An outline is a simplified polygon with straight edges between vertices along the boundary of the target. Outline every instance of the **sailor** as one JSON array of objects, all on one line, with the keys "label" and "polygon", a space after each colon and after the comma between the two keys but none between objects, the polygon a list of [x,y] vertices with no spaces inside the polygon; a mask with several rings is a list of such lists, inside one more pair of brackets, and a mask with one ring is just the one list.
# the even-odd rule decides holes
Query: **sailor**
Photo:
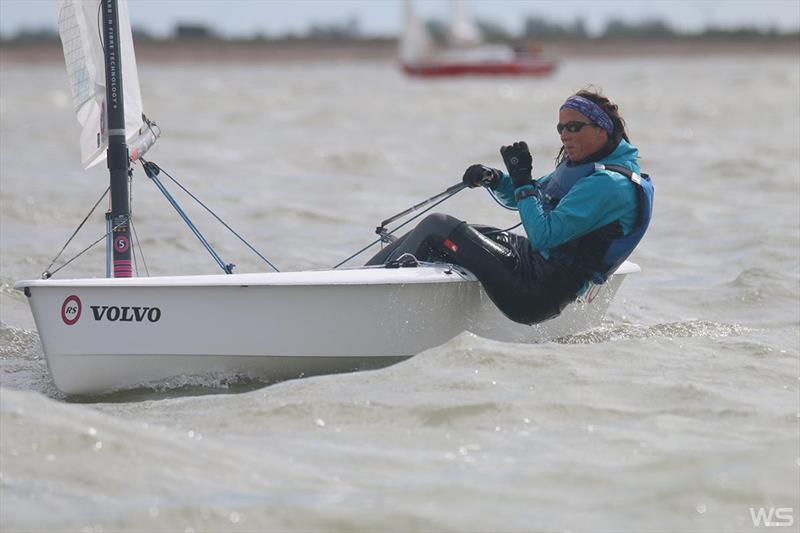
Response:
[{"label": "sailor", "polygon": [[419,260],[451,262],[462,266],[475,274],[494,303],[510,320],[531,325],[556,316],[594,283],[602,284],[630,254],[644,235],[652,214],[653,188],[648,176],[640,173],[637,148],[631,144],[617,106],[595,89],[586,89],[569,96],[560,108],[557,129],[562,143],[553,172],[532,180],[533,159],[527,144],[521,141],[499,149],[507,172],[479,164],[470,165],[462,178],[469,187],[486,187],[505,205],[518,210],[525,236],[486,226],[472,225],[445,214],[429,215],[413,230],[382,250],[366,264],[391,263],[409,252]]}]

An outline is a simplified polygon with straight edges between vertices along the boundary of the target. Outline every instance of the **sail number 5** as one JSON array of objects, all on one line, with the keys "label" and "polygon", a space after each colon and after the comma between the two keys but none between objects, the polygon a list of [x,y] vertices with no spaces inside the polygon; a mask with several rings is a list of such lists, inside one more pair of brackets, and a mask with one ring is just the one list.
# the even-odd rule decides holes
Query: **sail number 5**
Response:
[{"label": "sail number 5", "polygon": [[129,246],[129,241],[127,237],[123,236],[117,236],[115,239],[115,249],[119,252],[124,252],[128,250]]}]

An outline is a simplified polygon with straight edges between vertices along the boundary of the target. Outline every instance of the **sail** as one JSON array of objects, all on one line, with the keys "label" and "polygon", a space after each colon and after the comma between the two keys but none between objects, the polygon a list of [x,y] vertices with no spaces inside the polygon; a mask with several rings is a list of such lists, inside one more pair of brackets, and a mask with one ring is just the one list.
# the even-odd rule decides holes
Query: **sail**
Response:
[{"label": "sail", "polygon": [[483,36],[481,31],[461,0],[452,0],[452,5],[451,20],[448,29],[448,40],[451,46],[456,47],[467,47],[479,45],[483,42]]},{"label": "sail", "polygon": [[410,0],[405,0],[404,5],[404,28],[402,38],[400,44],[400,58],[405,63],[412,62],[430,56],[434,47],[430,36],[422,21],[416,15]]},{"label": "sail", "polygon": [[[59,32],[62,43],[75,112],[82,129],[80,135],[81,159],[85,169],[105,160],[108,142],[105,83],[105,66],[103,50],[101,0],[59,0]],[[122,57],[122,66],[126,140],[130,143],[141,137],[142,132],[149,132],[149,126],[143,122],[141,97],[131,29],[126,0],[118,0],[120,52]]]}]

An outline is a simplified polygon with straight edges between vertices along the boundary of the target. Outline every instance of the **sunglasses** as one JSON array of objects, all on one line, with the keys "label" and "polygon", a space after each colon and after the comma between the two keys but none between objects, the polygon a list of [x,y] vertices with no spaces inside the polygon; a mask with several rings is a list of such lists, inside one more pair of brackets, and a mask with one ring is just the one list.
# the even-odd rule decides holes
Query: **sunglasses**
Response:
[{"label": "sunglasses", "polygon": [[557,123],[556,129],[560,135],[565,129],[571,133],[575,133],[579,132],[586,126],[590,126],[599,127],[594,124],[586,122],[575,121],[571,121],[566,123]]}]

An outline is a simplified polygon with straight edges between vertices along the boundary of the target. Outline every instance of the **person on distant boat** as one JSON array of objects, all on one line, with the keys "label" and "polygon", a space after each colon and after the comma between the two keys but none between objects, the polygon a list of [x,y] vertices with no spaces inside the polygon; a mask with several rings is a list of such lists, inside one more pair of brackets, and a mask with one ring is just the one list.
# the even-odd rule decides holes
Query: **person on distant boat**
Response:
[{"label": "person on distant boat", "polygon": [[648,176],[640,174],[637,148],[630,143],[618,106],[596,90],[582,90],[566,99],[560,108],[557,129],[562,143],[554,171],[536,180],[532,179],[532,157],[527,144],[521,141],[500,148],[508,173],[478,163],[469,166],[462,178],[468,187],[487,187],[504,205],[517,209],[527,237],[495,228],[469,224],[448,215],[434,214],[423,219],[416,228],[379,252],[367,264],[388,264],[409,253],[419,260],[449,262],[462,266],[475,274],[492,300],[505,315],[516,322],[532,324],[554,317],[589,288],[590,283],[602,284],[631,253],[646,232],[652,213],[653,187]]}]

